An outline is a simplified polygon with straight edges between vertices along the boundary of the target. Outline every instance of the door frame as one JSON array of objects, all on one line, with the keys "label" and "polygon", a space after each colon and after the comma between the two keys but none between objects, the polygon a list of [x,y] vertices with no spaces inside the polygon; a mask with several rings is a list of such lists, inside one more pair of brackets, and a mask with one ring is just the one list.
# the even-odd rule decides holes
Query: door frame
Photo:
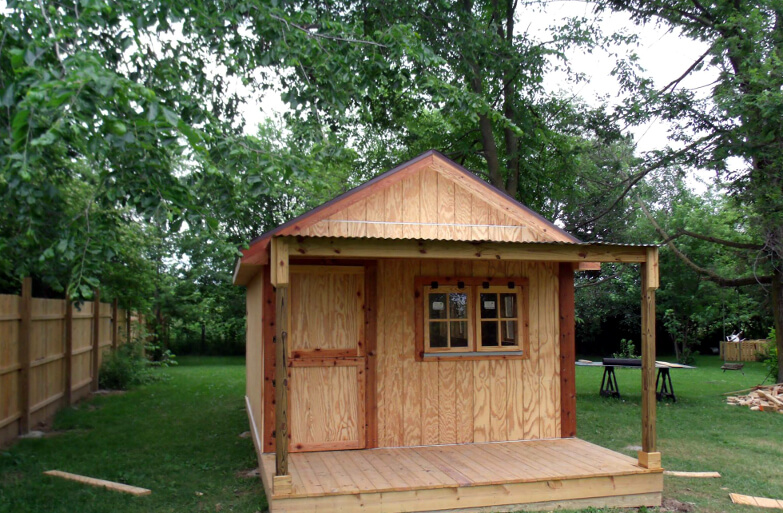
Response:
[{"label": "door frame", "polygon": [[[354,266],[364,266],[365,303],[364,308],[364,365],[364,445],[358,449],[378,447],[377,414],[377,260],[355,259],[335,259],[292,257],[289,265]],[[264,281],[263,338],[264,397],[263,422],[263,451],[269,453],[275,452],[275,410],[274,406],[275,364],[274,354],[275,316],[274,288],[271,284],[268,265],[263,269]],[[289,404],[291,399],[289,381],[284,385],[289,387]],[[291,376],[289,371],[288,376],[289,380]]]}]

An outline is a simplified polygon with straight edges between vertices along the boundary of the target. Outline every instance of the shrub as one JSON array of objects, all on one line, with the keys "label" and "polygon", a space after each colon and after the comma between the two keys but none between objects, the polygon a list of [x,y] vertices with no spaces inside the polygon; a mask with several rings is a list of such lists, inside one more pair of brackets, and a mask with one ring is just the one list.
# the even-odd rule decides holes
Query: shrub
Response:
[{"label": "shrub", "polygon": [[635,345],[633,341],[628,339],[621,339],[620,343],[621,347],[620,351],[613,353],[613,358],[630,358],[628,359],[640,358],[636,353]]},{"label": "shrub", "polygon": [[141,346],[137,343],[127,343],[105,354],[99,373],[99,388],[114,390],[126,390],[135,386],[148,382],[153,378],[146,359],[142,353]]}]

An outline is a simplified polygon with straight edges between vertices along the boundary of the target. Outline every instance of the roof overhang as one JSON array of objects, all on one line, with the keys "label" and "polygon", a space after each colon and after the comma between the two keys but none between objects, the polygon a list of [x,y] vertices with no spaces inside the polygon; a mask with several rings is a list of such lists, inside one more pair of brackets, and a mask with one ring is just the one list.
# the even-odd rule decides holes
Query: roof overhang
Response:
[{"label": "roof overhang", "polygon": [[[657,246],[591,242],[486,242],[439,240],[326,237],[279,236],[274,238],[287,245],[290,258],[370,259],[393,258],[480,260],[496,261],[505,260],[536,262],[571,262],[579,270],[581,265],[591,270],[602,263],[642,263],[657,258]],[[261,253],[257,253],[253,263],[239,261],[235,270],[234,283],[243,286],[265,265],[269,264],[269,252]]]}]

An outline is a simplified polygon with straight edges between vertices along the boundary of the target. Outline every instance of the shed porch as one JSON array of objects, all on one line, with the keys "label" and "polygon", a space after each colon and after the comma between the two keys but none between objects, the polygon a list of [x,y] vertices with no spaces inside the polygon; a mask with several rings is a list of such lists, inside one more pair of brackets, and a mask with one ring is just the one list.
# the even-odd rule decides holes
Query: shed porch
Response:
[{"label": "shed porch", "polygon": [[[655,506],[661,503],[662,469],[644,469],[635,459],[576,438],[523,441],[299,453],[289,455],[289,472],[292,478],[292,493],[267,496],[271,513],[288,512],[334,511],[403,512],[484,508],[494,511],[511,511],[525,509],[585,508],[592,506]],[[264,454],[261,458],[262,477],[267,490],[271,490],[275,467],[275,454]]]}]

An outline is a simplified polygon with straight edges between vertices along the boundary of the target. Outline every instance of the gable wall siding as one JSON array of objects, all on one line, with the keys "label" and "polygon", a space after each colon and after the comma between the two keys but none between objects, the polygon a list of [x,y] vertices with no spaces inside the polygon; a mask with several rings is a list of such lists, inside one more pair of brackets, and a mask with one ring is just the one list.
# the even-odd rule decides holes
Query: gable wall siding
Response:
[{"label": "gable wall siding", "polygon": [[425,168],[366,197],[314,224],[301,229],[297,234],[306,236],[401,238],[484,241],[506,241],[510,242],[568,240],[561,234],[556,233],[534,216],[522,211],[512,213],[497,205],[490,204],[491,195],[480,195],[475,185],[465,180],[458,182],[459,176],[448,172],[447,168],[433,165]]},{"label": "gable wall siding", "polygon": [[[390,260],[378,261],[377,401],[379,446],[388,447],[548,438],[560,437],[560,402],[558,280],[558,264],[510,262],[479,262],[444,260]],[[414,320],[414,278],[421,276],[528,277],[530,286],[530,358],[522,360],[494,360],[419,362],[415,361]]]}]

